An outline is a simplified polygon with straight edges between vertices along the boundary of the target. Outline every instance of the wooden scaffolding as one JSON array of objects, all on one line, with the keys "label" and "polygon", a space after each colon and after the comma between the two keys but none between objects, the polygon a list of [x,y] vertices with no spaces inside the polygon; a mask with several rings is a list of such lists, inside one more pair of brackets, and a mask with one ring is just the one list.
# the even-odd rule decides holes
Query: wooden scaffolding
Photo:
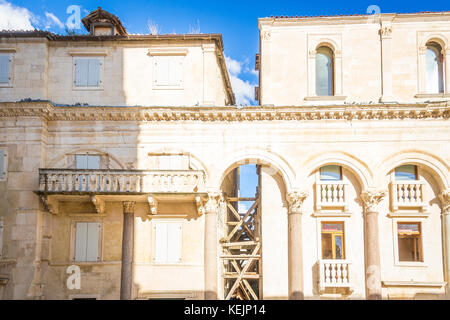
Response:
[{"label": "wooden scaffolding", "polygon": [[[229,197],[225,195],[226,206],[225,223],[225,236],[220,241],[222,255],[221,256],[223,287],[225,300],[229,300],[232,296],[239,296],[244,300],[259,300],[261,296],[261,251],[260,197],[258,190],[254,198]],[[249,210],[238,210],[243,203]]]}]

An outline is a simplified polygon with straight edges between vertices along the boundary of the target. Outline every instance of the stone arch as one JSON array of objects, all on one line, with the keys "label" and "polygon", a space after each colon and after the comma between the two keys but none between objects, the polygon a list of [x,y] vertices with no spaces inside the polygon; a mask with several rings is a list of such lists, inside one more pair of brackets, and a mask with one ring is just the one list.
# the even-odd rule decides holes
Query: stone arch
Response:
[{"label": "stone arch", "polygon": [[76,149],[65,153],[56,157],[50,161],[48,167],[53,168],[57,168],[66,166],[65,160],[68,155],[71,155],[80,153],[97,154],[104,155],[108,155],[111,164],[112,163],[113,164],[112,168],[115,169],[125,169],[125,166],[115,157],[108,152],[105,151],[100,149],[80,148],[81,149]]},{"label": "stone arch", "polygon": [[304,164],[301,173],[298,177],[298,182],[301,183],[306,180],[314,171],[325,165],[331,165],[333,164],[342,166],[350,171],[354,174],[363,190],[370,188],[372,185],[373,175],[368,165],[356,157],[347,153],[338,151],[336,152],[329,152],[320,154],[312,157],[307,160]]},{"label": "stone arch", "polygon": [[295,174],[291,166],[280,156],[272,152],[255,149],[245,149],[235,152],[231,152],[232,156],[225,159],[218,166],[215,174],[211,178],[211,186],[216,190],[220,190],[222,182],[228,173],[233,169],[240,165],[249,164],[254,164],[267,165],[271,168],[273,168],[273,174],[280,174],[284,182],[286,189],[288,192],[293,189],[293,184],[295,180]]},{"label": "stone arch", "polygon": [[382,187],[384,177],[391,171],[397,167],[404,164],[413,164],[425,167],[427,171],[431,174],[438,184],[441,190],[447,189],[449,187],[448,174],[450,167],[445,161],[434,155],[425,151],[417,150],[404,150],[396,153],[388,157],[379,163],[376,167],[377,174],[375,184],[380,187]]},{"label": "stone arch", "polygon": [[427,44],[431,42],[435,42],[439,44],[444,51],[447,47],[448,43],[447,37],[446,39],[445,35],[438,33],[433,33],[424,38],[421,44],[421,47],[426,47]]}]

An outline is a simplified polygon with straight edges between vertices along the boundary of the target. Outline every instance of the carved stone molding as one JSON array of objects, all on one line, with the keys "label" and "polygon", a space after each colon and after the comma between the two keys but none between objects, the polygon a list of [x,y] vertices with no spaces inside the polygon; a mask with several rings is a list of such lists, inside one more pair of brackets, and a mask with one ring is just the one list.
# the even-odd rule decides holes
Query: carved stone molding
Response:
[{"label": "carved stone molding", "polygon": [[302,212],[302,206],[305,199],[307,198],[308,194],[307,192],[291,192],[286,195],[286,199],[289,205],[289,214],[301,214]]},{"label": "carved stone molding", "polygon": [[389,26],[385,26],[381,27],[380,32],[380,36],[381,34],[382,38],[390,38],[392,33],[392,28],[389,24]]},{"label": "carved stone molding", "polygon": [[204,205],[204,212],[207,214],[214,214],[218,212],[219,208],[219,202],[221,198],[221,194],[217,192],[211,192],[213,193],[208,193],[208,197]]},{"label": "carved stone molding", "polygon": [[97,196],[91,196],[91,202],[93,203],[98,214],[103,214],[105,211],[105,201],[101,199]]},{"label": "carved stone molding", "polygon": [[156,215],[157,213],[157,203],[156,199],[152,196],[150,195],[147,200],[149,205],[149,214],[152,215]]},{"label": "carved stone molding", "polygon": [[387,194],[387,192],[383,190],[382,191],[376,190],[366,190],[361,193],[361,197],[363,204],[365,213],[369,213],[378,212],[378,205],[383,199]]},{"label": "carved stone molding", "polygon": [[265,40],[270,40],[271,38],[271,32],[269,31],[263,31],[262,34],[262,39]]},{"label": "carved stone molding", "polygon": [[448,189],[443,191],[439,194],[439,198],[441,202],[442,210],[442,214],[450,214],[450,189]]},{"label": "carved stone molding", "polygon": [[194,109],[187,107],[68,107],[55,107],[50,103],[0,103],[0,117],[13,117],[20,116],[41,117],[49,121],[139,121],[154,122],[177,121],[194,121],[211,122],[220,121],[224,122],[257,121],[271,121],[275,120],[291,121],[296,120],[300,121],[311,120],[363,120],[370,119],[374,120],[421,119],[450,119],[450,102],[437,102],[410,104],[361,104],[324,106],[272,107],[249,107],[245,108],[229,107],[203,107]]},{"label": "carved stone molding", "polygon": [[57,215],[59,214],[59,201],[46,195],[40,195],[40,199],[43,206],[44,210],[52,214]]},{"label": "carved stone molding", "polygon": [[197,208],[198,216],[201,216],[206,213],[205,212],[206,208],[205,207],[205,200],[200,196],[196,196],[195,199]]},{"label": "carved stone molding", "polygon": [[123,202],[123,212],[126,214],[134,214],[135,204],[135,202],[127,201],[128,202]]}]

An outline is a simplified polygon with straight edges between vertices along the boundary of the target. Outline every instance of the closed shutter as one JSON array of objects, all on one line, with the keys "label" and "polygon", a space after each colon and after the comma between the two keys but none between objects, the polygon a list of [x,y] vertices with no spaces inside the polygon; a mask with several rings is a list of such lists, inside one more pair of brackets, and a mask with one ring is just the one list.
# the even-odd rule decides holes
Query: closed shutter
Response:
[{"label": "closed shutter", "polygon": [[87,169],[88,167],[88,159],[87,155],[76,155],[76,169]]},{"label": "closed shutter", "polygon": [[86,250],[87,242],[88,224],[85,222],[80,222],[76,223],[76,234],[75,255],[75,261],[86,261],[86,255],[87,251]]},{"label": "closed shutter", "polygon": [[156,223],[155,226],[155,261],[158,262],[166,262],[167,260],[167,249],[168,251],[167,242],[167,223]]},{"label": "closed shutter", "polygon": [[177,86],[181,85],[182,79],[182,57],[176,56],[172,57],[170,57],[169,61],[169,82],[168,84],[173,86]]},{"label": "closed shutter", "polygon": [[155,61],[156,79],[156,84],[159,85],[168,85],[169,81],[169,62],[168,57],[156,57]]},{"label": "closed shutter", "polygon": [[159,170],[170,170],[171,168],[170,160],[170,156],[159,156],[158,159],[158,166]]},{"label": "closed shutter", "polygon": [[87,59],[77,58],[79,59],[75,59],[75,85],[78,87],[86,87],[88,84],[88,78],[89,60]]},{"label": "closed shutter", "polygon": [[10,79],[10,73],[11,55],[9,54],[0,54],[0,83],[9,83]]},{"label": "closed shutter", "polygon": [[100,156],[87,156],[87,169],[94,169],[92,170],[100,169]]},{"label": "closed shutter", "polygon": [[181,248],[182,240],[181,223],[167,223],[167,240],[168,246],[167,253],[168,251],[167,260],[169,262],[175,263],[181,261]]},{"label": "closed shutter", "polygon": [[100,85],[100,59],[88,59],[88,80],[87,85],[91,87],[96,87]]},{"label": "closed shutter", "polygon": [[0,180],[5,179],[6,175],[6,151],[4,150],[0,150]]},{"label": "closed shutter", "polygon": [[87,242],[86,251],[86,261],[98,261],[98,255],[99,235],[100,223],[87,223],[87,237],[86,244]]}]

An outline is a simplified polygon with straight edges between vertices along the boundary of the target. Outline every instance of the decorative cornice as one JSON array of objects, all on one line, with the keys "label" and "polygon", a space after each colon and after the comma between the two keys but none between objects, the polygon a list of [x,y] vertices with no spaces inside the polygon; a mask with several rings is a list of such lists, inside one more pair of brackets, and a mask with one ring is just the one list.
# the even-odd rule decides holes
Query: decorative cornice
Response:
[{"label": "decorative cornice", "polygon": [[105,107],[55,106],[50,102],[0,102],[0,117],[41,117],[49,121],[138,121],[155,122],[178,121],[227,122],[256,121],[272,121],[276,120],[287,121],[332,120],[371,120],[420,119],[448,119],[450,114],[450,101],[424,104],[382,104],[311,106],[275,107],[260,106],[239,108],[235,107]]},{"label": "decorative cornice", "polygon": [[383,199],[387,194],[387,192],[383,190],[382,191],[376,190],[366,190],[361,193],[361,197],[363,204],[365,213],[371,213],[378,212],[378,205]]},{"label": "decorative cornice", "polygon": [[439,194],[439,198],[441,202],[442,210],[442,214],[450,214],[450,189],[448,189],[443,191]]},{"label": "decorative cornice", "polygon": [[302,206],[305,199],[307,198],[308,194],[307,192],[291,192],[286,195],[286,199],[289,205],[289,214],[301,214],[302,212]]}]

